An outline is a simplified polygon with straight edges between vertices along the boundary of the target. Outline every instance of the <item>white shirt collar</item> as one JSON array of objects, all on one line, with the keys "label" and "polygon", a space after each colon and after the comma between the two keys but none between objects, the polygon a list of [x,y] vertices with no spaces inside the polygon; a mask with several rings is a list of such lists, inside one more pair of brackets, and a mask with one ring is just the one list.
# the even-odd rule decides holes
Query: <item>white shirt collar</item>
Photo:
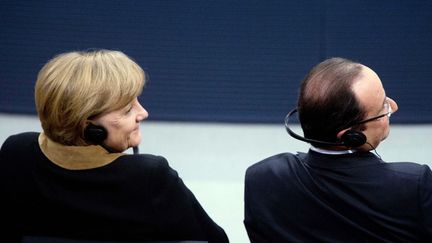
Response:
[{"label": "white shirt collar", "polygon": [[352,149],[348,150],[330,150],[319,148],[313,146],[312,145],[310,149],[316,152],[324,154],[334,155],[351,154],[355,152],[357,151]]}]

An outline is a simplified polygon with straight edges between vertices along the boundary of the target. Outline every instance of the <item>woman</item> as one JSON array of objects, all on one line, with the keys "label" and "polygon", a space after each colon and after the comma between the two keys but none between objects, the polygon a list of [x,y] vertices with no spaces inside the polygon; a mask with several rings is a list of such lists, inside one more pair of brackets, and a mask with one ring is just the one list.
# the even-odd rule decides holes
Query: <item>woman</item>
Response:
[{"label": "woman", "polygon": [[43,129],[43,133],[28,132],[9,137],[2,146],[0,153],[1,202],[2,218],[7,224],[5,232],[9,241],[20,241],[23,236],[44,236],[92,240],[199,240],[213,242],[228,242],[225,232],[208,216],[194,196],[163,157],[145,154],[126,154],[121,152],[139,145],[141,138],[139,123],[149,116],[137,99],[143,88],[145,80],[144,71],[126,55],[119,51],[99,50],[97,51],[64,53],[49,61],[39,73],[35,87],[35,98],[38,115]]}]

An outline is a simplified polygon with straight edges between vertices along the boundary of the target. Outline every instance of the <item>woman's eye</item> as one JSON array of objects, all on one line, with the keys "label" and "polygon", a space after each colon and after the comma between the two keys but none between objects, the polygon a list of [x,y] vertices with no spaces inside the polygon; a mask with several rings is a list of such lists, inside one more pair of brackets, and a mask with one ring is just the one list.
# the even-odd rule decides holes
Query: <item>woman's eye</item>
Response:
[{"label": "woman's eye", "polygon": [[131,112],[132,108],[132,106],[129,106],[126,111],[125,113],[127,114]]}]

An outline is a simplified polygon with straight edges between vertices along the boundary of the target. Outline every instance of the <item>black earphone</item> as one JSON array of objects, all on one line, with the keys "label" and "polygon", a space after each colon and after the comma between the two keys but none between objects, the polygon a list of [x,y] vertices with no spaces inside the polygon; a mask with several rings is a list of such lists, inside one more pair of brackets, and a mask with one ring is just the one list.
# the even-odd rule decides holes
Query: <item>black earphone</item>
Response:
[{"label": "black earphone", "polygon": [[341,137],[341,141],[339,142],[332,142],[316,140],[303,137],[295,133],[290,129],[288,125],[289,119],[293,114],[297,112],[297,108],[295,108],[288,113],[284,119],[286,131],[287,131],[289,135],[296,139],[306,142],[310,143],[314,143],[323,145],[332,146],[344,146],[353,148],[361,146],[367,142],[367,137],[361,132],[350,129],[345,132]]},{"label": "black earphone", "polygon": [[103,143],[103,142],[108,136],[107,130],[103,127],[98,125],[92,124],[94,123],[89,123],[85,129],[84,132],[84,137],[86,141],[99,145]]},{"label": "black earphone", "polygon": [[[89,123],[85,129],[84,132],[84,136],[85,140],[93,144],[97,145],[101,145],[106,149],[109,151],[113,151],[109,147],[103,144],[103,141],[108,137],[108,133],[106,129],[102,126],[93,124],[94,123]],[[136,147],[133,147],[133,154],[139,154],[139,150],[138,146],[134,146]]]}]

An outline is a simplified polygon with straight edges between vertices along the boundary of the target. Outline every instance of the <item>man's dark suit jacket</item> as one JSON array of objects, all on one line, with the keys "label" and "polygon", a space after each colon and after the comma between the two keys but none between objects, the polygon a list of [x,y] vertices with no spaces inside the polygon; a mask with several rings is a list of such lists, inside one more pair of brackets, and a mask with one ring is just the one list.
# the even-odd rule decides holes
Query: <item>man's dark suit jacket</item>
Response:
[{"label": "man's dark suit jacket", "polygon": [[428,166],[408,162],[386,163],[371,153],[357,153],[338,155],[323,154],[311,150],[306,154],[302,153],[296,154],[284,153],[266,159],[248,168],[245,183],[245,225],[251,242],[432,242],[432,173]]}]

